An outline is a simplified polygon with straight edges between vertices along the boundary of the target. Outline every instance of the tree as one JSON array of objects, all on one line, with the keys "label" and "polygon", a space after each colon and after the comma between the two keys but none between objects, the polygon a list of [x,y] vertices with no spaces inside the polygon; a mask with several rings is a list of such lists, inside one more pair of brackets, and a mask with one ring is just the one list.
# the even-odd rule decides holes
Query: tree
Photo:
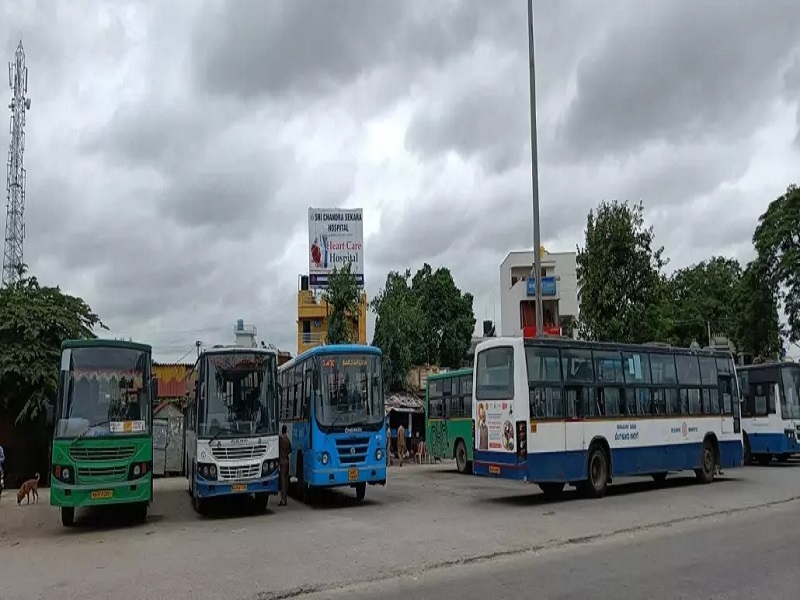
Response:
[{"label": "tree", "polygon": [[720,257],[712,257],[711,259],[677,271],[670,277],[668,291],[671,304],[671,330],[668,335],[668,340],[680,346],[689,346],[694,341],[704,346],[708,341],[710,327],[713,333],[723,334],[731,339],[735,338],[739,315],[737,302],[742,270],[737,260]]},{"label": "tree", "polygon": [[782,302],[788,322],[788,336],[792,342],[800,342],[800,189],[795,185],[790,185],[785,193],[772,202],[760,218],[753,237],[753,242],[758,256],[759,270],[767,276],[760,284],[771,286],[776,292],[778,300]]},{"label": "tree", "polygon": [[16,415],[16,424],[34,420],[56,395],[61,341],[68,339],[94,338],[93,329],[97,326],[107,329],[100,319],[82,299],[65,294],[57,287],[40,286],[36,277],[28,276],[23,266],[18,281],[0,290],[0,401],[3,407]]},{"label": "tree", "polygon": [[736,318],[732,337],[738,349],[756,358],[776,357],[780,353],[782,330],[779,319],[778,308],[779,301],[776,292],[770,285],[766,266],[756,260],[747,265],[738,283],[734,298],[735,302]]},{"label": "tree", "polygon": [[475,325],[472,294],[462,293],[455,284],[449,270],[441,267],[434,272],[430,265],[426,264],[412,278],[409,269],[403,274],[393,271],[388,274],[385,286],[371,302],[371,307],[377,315],[373,345],[380,347],[388,359],[390,370],[388,377],[391,390],[405,389],[407,373],[413,365],[426,364],[454,367],[459,367],[469,348]]},{"label": "tree", "polygon": [[348,262],[340,269],[334,269],[329,278],[329,285],[325,295],[329,309],[327,333],[327,343],[334,344],[353,343],[357,337],[353,327],[353,318],[360,316],[361,296],[356,277],[352,272],[352,263]]},{"label": "tree", "polygon": [[456,368],[460,366],[469,348],[476,323],[473,307],[473,296],[469,293],[462,293],[455,284],[449,269],[440,266],[435,272],[427,262],[414,276],[412,282],[412,290],[423,313],[422,344],[416,362]]},{"label": "tree", "polygon": [[389,389],[393,391],[406,390],[406,377],[416,358],[421,344],[421,335],[424,318],[418,300],[414,296],[409,283],[410,271],[406,270],[404,274],[392,271],[387,275],[385,286],[370,303],[371,308],[377,315],[372,345],[379,347],[387,360],[387,369],[385,373]]},{"label": "tree", "polygon": [[661,272],[667,262],[662,258],[663,247],[653,249],[654,235],[652,227],[645,228],[642,203],[632,205],[613,201],[601,203],[595,212],[590,210],[587,220],[585,248],[578,248],[577,271],[579,286],[580,332],[586,339],[639,343],[660,339],[669,328],[665,306],[667,283]]}]

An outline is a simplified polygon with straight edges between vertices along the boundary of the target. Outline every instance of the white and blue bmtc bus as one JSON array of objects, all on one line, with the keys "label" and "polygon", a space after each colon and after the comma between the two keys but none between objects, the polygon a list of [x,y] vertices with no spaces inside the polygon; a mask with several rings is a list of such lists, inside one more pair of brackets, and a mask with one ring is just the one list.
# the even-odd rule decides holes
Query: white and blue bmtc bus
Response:
[{"label": "white and blue bmtc bus", "polygon": [[296,477],[299,496],[304,500],[313,488],[352,486],[359,500],[364,498],[367,484],[385,485],[386,475],[384,397],[382,383],[382,358],[380,348],[363,345],[324,345],[312,349],[281,366],[279,372],[281,388],[280,409],[280,422],[287,425],[292,445],[290,461],[290,477]]},{"label": "white and blue bmtc bus", "polygon": [[661,482],[671,471],[694,470],[700,482],[711,482],[719,468],[740,466],[743,458],[738,389],[734,363],[731,354],[710,350],[690,350],[657,345],[640,346],[576,341],[562,338],[498,338],[483,342],[476,347],[473,390],[474,468],[475,474],[535,482],[548,495],[558,495],[568,482],[590,496],[602,497],[613,476],[648,475]]},{"label": "white and blue bmtc bus", "polygon": [[216,346],[201,353],[194,367],[194,377],[187,375],[187,382],[194,379],[194,387],[188,391],[189,400],[186,419],[186,465],[189,488],[195,509],[201,513],[207,498],[235,494],[254,494],[257,502],[265,509],[270,495],[278,493],[278,402],[277,355],[275,351],[263,348],[235,346]]},{"label": "white and blue bmtc bus", "polygon": [[743,397],[742,410],[742,422],[745,462],[749,463],[753,461],[763,464],[769,463],[773,457],[785,462],[794,454],[800,453],[800,365],[793,362],[770,362],[738,368],[738,374]]}]

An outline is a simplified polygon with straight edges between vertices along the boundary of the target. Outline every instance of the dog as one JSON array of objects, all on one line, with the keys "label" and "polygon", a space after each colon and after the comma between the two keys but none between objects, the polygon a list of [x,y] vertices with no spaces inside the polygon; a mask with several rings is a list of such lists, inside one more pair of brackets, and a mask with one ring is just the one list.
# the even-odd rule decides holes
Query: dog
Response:
[{"label": "dog", "polygon": [[39,473],[36,473],[35,478],[24,482],[17,494],[18,505],[20,505],[24,496],[26,499],[26,504],[30,504],[30,496],[34,496],[34,502],[38,502],[39,495],[38,494],[38,485],[40,478]]}]

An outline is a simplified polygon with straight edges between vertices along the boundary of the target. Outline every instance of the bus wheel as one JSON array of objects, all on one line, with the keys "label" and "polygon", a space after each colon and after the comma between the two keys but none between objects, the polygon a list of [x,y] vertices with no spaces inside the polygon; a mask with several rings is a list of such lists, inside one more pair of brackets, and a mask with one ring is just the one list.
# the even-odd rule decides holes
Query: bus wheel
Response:
[{"label": "bus wheel", "polygon": [[759,454],[754,456],[754,460],[760,465],[764,466],[770,463],[772,459],[772,455],[768,454]]},{"label": "bus wheel", "polygon": [[743,461],[744,465],[751,465],[753,461],[753,457],[750,446],[749,439],[746,433],[743,436],[743,442],[744,446],[743,455]]},{"label": "bus wheel", "polygon": [[781,454],[777,456],[777,460],[780,462],[788,462],[791,456],[791,454],[787,453],[785,454]]},{"label": "bus wheel", "polygon": [[298,455],[297,484],[297,492],[298,500],[302,502],[308,502],[310,499],[309,489],[304,477],[304,470],[302,464],[302,457]]},{"label": "bus wheel", "polygon": [[607,490],[609,469],[608,468],[608,458],[603,448],[598,445],[593,445],[590,450],[588,466],[588,474],[587,479],[584,483],[583,488],[584,493],[591,497],[598,498],[605,496]]},{"label": "bus wheel", "polygon": [[361,482],[355,485],[356,497],[358,501],[363,501],[365,497],[366,489],[366,482]]},{"label": "bus wheel", "polygon": [[540,488],[544,495],[546,499],[554,499],[559,498],[562,494],[566,483],[560,482],[542,482],[537,484]]},{"label": "bus wheel", "polygon": [[658,472],[660,473],[655,473],[651,475],[651,476],[656,483],[661,484],[666,480],[668,473],[666,472]]},{"label": "bus wheel", "polygon": [[202,515],[205,513],[206,505],[207,503],[201,498],[197,496],[193,495],[192,498],[192,504],[194,509],[198,514]]},{"label": "bus wheel", "polygon": [[74,507],[61,507],[60,511],[62,524],[65,527],[71,527],[74,523],[74,519],[75,511]]},{"label": "bus wheel", "polygon": [[703,441],[701,457],[701,468],[695,470],[696,476],[699,482],[704,484],[711,483],[714,478],[715,468],[716,464],[714,447],[710,439],[707,438]]},{"label": "bus wheel", "polygon": [[464,442],[459,439],[456,445],[455,454],[457,470],[459,473],[464,474],[469,471],[469,463],[466,448]]},{"label": "bus wheel", "polygon": [[142,523],[146,522],[147,518],[148,510],[148,502],[142,502],[133,506],[133,514],[135,522]]},{"label": "bus wheel", "polygon": [[257,509],[262,512],[267,510],[269,498],[269,494],[265,493],[255,493],[255,501]]}]

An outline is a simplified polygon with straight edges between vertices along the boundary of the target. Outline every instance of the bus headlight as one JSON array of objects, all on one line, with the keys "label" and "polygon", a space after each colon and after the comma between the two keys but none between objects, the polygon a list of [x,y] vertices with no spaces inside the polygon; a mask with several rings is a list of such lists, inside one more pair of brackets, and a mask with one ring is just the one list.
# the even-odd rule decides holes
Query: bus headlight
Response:
[{"label": "bus headlight", "polygon": [[217,473],[217,469],[215,465],[213,464],[211,464],[209,468],[209,473],[212,478],[216,478]]},{"label": "bus headlight", "polygon": [[330,460],[330,456],[327,452],[323,452],[321,456],[321,461],[323,465],[328,465],[328,464]]},{"label": "bus headlight", "polygon": [[133,473],[134,477],[138,477],[141,473],[141,470],[140,465],[136,464],[138,465],[134,465],[133,469]]},{"label": "bus headlight", "polygon": [[212,480],[216,480],[217,476],[217,469],[215,465],[206,463],[197,463],[197,472],[198,476],[204,479]]},{"label": "bus headlight", "polygon": [[278,465],[277,461],[271,460],[267,460],[262,463],[262,472],[260,476],[265,477],[273,473],[276,469]]},{"label": "bus headlight", "polygon": [[377,449],[376,452],[375,457],[376,455],[376,460],[380,461],[383,457],[383,454],[382,449]]}]

